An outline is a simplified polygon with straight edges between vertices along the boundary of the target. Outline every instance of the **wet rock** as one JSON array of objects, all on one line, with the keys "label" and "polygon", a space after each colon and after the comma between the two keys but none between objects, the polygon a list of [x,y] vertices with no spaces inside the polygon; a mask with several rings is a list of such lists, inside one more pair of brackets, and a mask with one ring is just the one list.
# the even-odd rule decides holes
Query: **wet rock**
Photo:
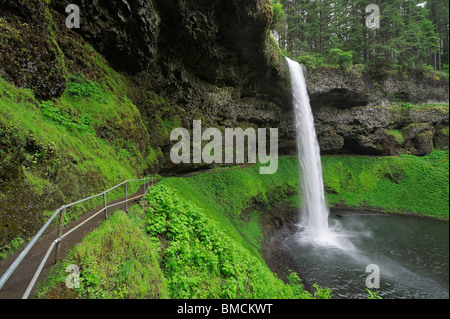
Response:
[{"label": "wet rock", "polygon": [[417,135],[412,139],[412,143],[415,147],[415,148],[412,153],[415,155],[420,156],[428,154],[433,150],[433,132],[429,131],[423,131]]},{"label": "wet rock", "polygon": [[448,87],[448,81],[444,78],[438,78],[415,71],[410,71],[405,74],[387,75],[379,77],[375,74],[370,74],[369,71],[361,71],[354,67],[348,70],[344,70],[335,68],[322,68],[309,71],[307,77],[308,77],[307,84],[311,100],[312,107],[329,106],[340,108],[348,108],[356,106],[376,106],[374,105],[386,106],[393,102],[406,102],[418,105],[433,102],[448,102],[449,98]]},{"label": "wet rock", "polygon": [[7,80],[12,81],[17,87],[32,89],[36,97],[43,99],[49,99],[53,97],[59,97],[65,90],[65,83],[64,68],[60,51],[54,40],[51,30],[51,22],[48,18],[48,7],[44,1],[20,1],[22,2],[0,0],[0,40],[0,75]]},{"label": "wet rock", "polygon": [[331,152],[335,152],[340,150],[343,148],[345,141],[343,137],[342,136],[335,133],[330,132],[326,132],[319,137],[319,142],[322,152],[328,153]]},{"label": "wet rock", "polygon": [[437,130],[434,136],[434,141],[433,141],[435,148],[443,150],[448,150],[449,148],[449,142],[448,125],[447,128],[443,128],[439,130]]},{"label": "wet rock", "polygon": [[[138,0],[102,1],[98,0],[90,1],[83,0],[76,2],[80,9],[80,22],[81,28],[72,30],[78,33],[88,42],[112,63],[115,68],[120,71],[125,71],[129,73],[135,73],[141,71],[148,65],[149,61],[157,55],[158,51],[158,43],[160,19],[155,9],[152,1]],[[66,1],[51,1],[51,7],[63,15],[65,15]]]}]

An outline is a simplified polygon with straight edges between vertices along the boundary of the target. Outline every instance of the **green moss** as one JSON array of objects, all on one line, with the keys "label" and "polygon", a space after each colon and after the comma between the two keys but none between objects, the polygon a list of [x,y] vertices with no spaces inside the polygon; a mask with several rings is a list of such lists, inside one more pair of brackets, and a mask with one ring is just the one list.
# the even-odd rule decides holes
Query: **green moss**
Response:
[{"label": "green moss", "polygon": [[55,54],[58,67],[58,70],[62,70],[64,76],[70,75],[65,62],[65,56],[58,42],[56,31],[57,27],[54,21],[49,7],[50,1],[45,2],[47,5],[44,10],[44,15],[46,19],[48,24],[48,28],[50,35],[50,39],[51,43],[49,47],[52,51],[53,49]]},{"label": "green moss", "polygon": [[298,178],[297,173],[297,157],[284,157],[280,159],[278,173],[271,175],[259,175],[259,165],[248,167],[242,169],[238,166],[234,168],[227,168],[217,169],[213,172],[202,174],[187,178],[167,178],[162,183],[168,187],[176,189],[180,197],[193,203],[208,214],[210,218],[221,224],[232,238],[242,244],[260,258],[259,252],[241,236],[235,225],[240,225],[240,221],[244,219],[243,212],[250,207],[268,208],[269,204],[283,201],[292,195],[297,193]]},{"label": "green moss", "polygon": [[403,155],[399,157],[349,157],[323,156],[324,181],[326,188],[332,188],[333,192],[328,191],[327,198],[331,205],[343,205],[353,207],[369,207],[391,212],[410,213],[447,220],[449,216],[448,212],[449,208],[448,200],[449,194],[448,151],[435,151],[429,155],[422,157]]},{"label": "green moss", "polygon": [[396,111],[400,111],[417,110],[421,111],[422,110],[431,110],[433,109],[438,110],[444,113],[448,113],[449,111],[449,104],[447,103],[428,103],[419,105],[415,105],[407,102],[402,103],[396,102],[392,102],[390,108],[391,110]]},{"label": "green moss", "polygon": [[397,130],[389,130],[387,133],[390,135],[394,136],[396,142],[401,144],[405,141],[401,131]]}]

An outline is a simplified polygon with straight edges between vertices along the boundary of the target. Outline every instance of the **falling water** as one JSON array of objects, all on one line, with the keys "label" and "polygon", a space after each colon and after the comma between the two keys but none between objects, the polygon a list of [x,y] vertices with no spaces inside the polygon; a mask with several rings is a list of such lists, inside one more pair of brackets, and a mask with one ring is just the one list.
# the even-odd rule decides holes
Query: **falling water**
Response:
[{"label": "falling water", "polygon": [[309,98],[307,91],[305,79],[301,65],[287,58],[291,77],[296,126],[297,132],[298,156],[301,169],[301,187],[303,211],[301,218],[301,223],[310,236],[320,241],[328,241],[330,235],[328,227],[328,221],[329,209],[326,204],[325,199],[320,153],[320,149],[318,143]]}]

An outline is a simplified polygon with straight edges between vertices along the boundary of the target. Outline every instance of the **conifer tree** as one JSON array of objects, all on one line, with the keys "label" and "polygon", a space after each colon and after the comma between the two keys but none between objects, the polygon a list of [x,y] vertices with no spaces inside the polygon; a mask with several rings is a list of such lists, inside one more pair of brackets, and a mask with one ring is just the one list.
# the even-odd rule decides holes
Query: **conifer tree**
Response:
[{"label": "conifer tree", "polygon": [[[285,14],[283,25],[277,29],[280,41],[280,47],[289,55],[297,59],[307,56],[318,62],[323,61],[327,63],[365,64],[378,69],[420,68],[431,65],[437,70],[448,69],[449,32],[448,1],[432,0],[426,2],[419,0],[277,0],[283,7]],[[366,11],[367,6],[375,3],[380,8],[380,28],[369,28],[365,23],[369,15]],[[351,62],[347,61],[350,55]]]}]

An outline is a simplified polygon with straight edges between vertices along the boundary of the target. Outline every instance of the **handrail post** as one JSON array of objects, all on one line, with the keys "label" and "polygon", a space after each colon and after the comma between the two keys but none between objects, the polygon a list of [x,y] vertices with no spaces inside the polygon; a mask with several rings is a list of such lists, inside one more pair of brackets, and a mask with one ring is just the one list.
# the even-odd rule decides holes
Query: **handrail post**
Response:
[{"label": "handrail post", "polygon": [[105,221],[107,218],[107,205],[106,192],[103,193],[104,204],[105,216]]},{"label": "handrail post", "polygon": [[[64,220],[66,208],[64,205],[62,209],[60,212],[60,216],[58,228],[58,232],[57,239],[61,238],[64,225]],[[61,247],[61,241],[58,241],[56,247],[55,259],[55,263],[60,259]]]},{"label": "handrail post", "polygon": [[125,184],[125,196],[126,194],[125,199],[125,211],[128,215],[128,189],[127,184],[128,186],[128,181],[126,181]]}]

